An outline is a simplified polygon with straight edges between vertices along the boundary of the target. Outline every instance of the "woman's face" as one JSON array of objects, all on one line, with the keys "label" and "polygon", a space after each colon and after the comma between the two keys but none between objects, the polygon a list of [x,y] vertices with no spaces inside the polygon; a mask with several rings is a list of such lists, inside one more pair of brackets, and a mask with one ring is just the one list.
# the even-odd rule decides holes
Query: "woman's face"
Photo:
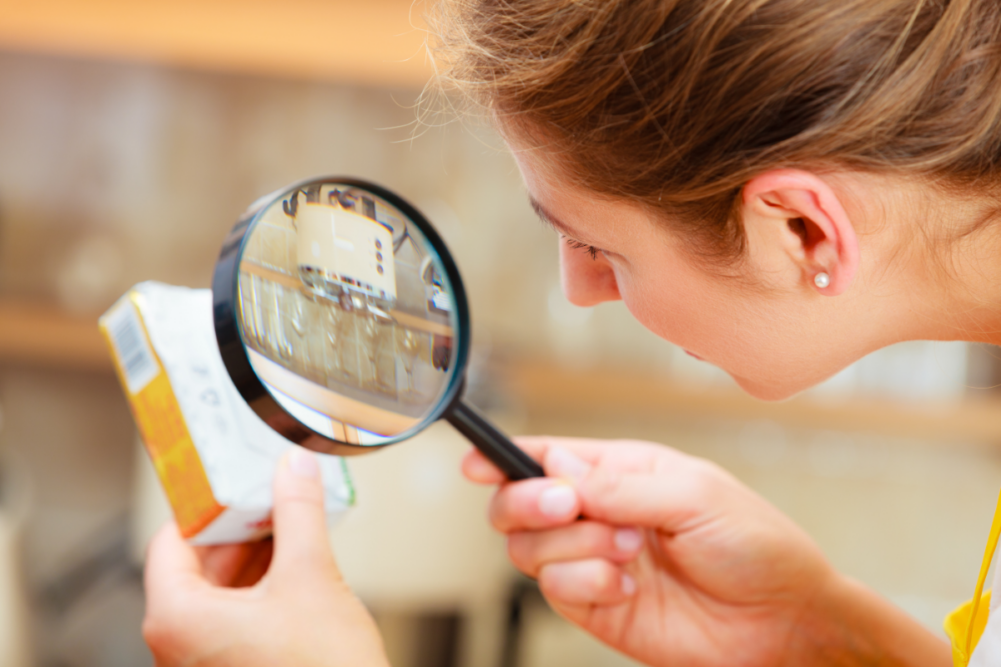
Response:
[{"label": "woman's face", "polygon": [[[882,283],[879,290],[861,289],[858,275],[850,289],[836,296],[823,295],[795,262],[796,255],[788,248],[790,232],[781,225],[764,224],[748,227],[748,249],[737,279],[697,258],[676,230],[635,206],[583,192],[546,174],[532,151],[514,152],[535,210],[560,233],[561,278],[565,295],[573,304],[585,307],[620,298],[645,327],[698,358],[722,368],[747,392],[762,399],[783,399],[820,382],[871,351],[911,336],[905,325],[910,305],[890,283]],[[872,242],[872,255],[883,251]]]}]

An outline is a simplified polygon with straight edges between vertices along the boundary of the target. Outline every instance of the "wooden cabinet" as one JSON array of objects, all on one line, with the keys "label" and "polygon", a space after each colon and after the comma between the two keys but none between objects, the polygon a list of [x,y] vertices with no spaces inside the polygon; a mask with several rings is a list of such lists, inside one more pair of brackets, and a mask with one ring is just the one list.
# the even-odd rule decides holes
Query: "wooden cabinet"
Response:
[{"label": "wooden cabinet", "polygon": [[[575,370],[527,358],[497,370],[503,384],[532,414],[545,412],[635,415],[676,415],[726,418],[740,420],[767,419],[790,426],[828,430],[862,431],[954,442],[1001,442],[1001,399],[984,397],[952,402],[910,402],[864,398],[827,400],[805,397],[774,403],[758,401],[733,388],[694,389],[669,378],[640,372],[603,369]],[[74,315],[49,307],[0,300],[0,363],[112,373],[111,361],[97,328],[96,316]]]},{"label": "wooden cabinet", "polygon": [[426,32],[422,17],[424,2],[407,0],[218,0],[37,0],[29,2],[6,3],[0,23],[0,49],[68,56],[138,61],[209,70],[334,81],[385,87],[421,88],[433,72],[424,49]]}]

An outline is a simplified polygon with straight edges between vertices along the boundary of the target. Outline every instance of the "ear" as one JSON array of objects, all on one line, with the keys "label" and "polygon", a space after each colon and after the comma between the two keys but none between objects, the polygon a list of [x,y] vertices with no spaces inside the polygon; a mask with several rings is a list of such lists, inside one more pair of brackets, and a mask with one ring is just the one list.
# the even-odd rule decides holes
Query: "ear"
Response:
[{"label": "ear", "polygon": [[[768,228],[767,238],[777,238],[786,256],[798,266],[800,276],[810,288],[828,296],[836,296],[845,292],[855,278],[859,264],[859,248],[855,230],[838,196],[829,184],[811,172],[787,169],[766,172],[750,180],[743,189],[743,218],[745,227],[761,224]],[[814,277],[821,272],[829,274],[830,282],[825,288],[816,287]]]}]

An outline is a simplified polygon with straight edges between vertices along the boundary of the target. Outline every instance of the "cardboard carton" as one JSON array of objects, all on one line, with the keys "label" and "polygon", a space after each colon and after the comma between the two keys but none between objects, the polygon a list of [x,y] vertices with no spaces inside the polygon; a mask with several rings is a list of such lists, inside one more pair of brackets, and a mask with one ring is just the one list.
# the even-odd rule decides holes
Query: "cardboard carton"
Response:
[{"label": "cardboard carton", "polygon": [[[168,498],[180,530],[191,543],[202,545],[249,541],[268,535],[271,529],[272,487],[274,472],[283,453],[293,445],[267,426],[246,404],[231,381],[220,356],[214,332],[211,292],[148,282],[133,287],[99,321],[142,438]],[[340,457],[319,454],[328,519],[332,521],[354,503],[354,492],[348,470]]]}]

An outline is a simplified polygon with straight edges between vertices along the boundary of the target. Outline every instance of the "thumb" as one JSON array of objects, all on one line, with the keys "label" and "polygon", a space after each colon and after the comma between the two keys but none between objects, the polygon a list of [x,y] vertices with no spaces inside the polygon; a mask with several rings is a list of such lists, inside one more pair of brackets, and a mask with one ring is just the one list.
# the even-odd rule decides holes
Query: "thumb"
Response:
[{"label": "thumb", "polygon": [[148,547],[144,574],[147,598],[150,607],[161,607],[160,602],[177,598],[179,591],[187,592],[191,589],[205,584],[203,568],[193,548],[185,542],[175,523],[171,521],[160,529]]},{"label": "thumb", "polygon": [[279,577],[314,571],[318,567],[331,568],[339,580],[340,575],[330,547],[324,508],[324,497],[319,460],[314,453],[295,445],[285,455],[279,464],[274,483],[274,558],[270,571]]},{"label": "thumb", "polygon": [[671,533],[681,532],[693,524],[705,521],[727,500],[725,490],[728,485],[720,483],[720,470],[698,459],[667,452],[646,461],[644,465],[631,466],[625,469],[586,461],[563,447],[552,447],[547,454],[544,464],[547,474],[571,480],[580,499],[583,516],[612,524],[652,528]]}]

